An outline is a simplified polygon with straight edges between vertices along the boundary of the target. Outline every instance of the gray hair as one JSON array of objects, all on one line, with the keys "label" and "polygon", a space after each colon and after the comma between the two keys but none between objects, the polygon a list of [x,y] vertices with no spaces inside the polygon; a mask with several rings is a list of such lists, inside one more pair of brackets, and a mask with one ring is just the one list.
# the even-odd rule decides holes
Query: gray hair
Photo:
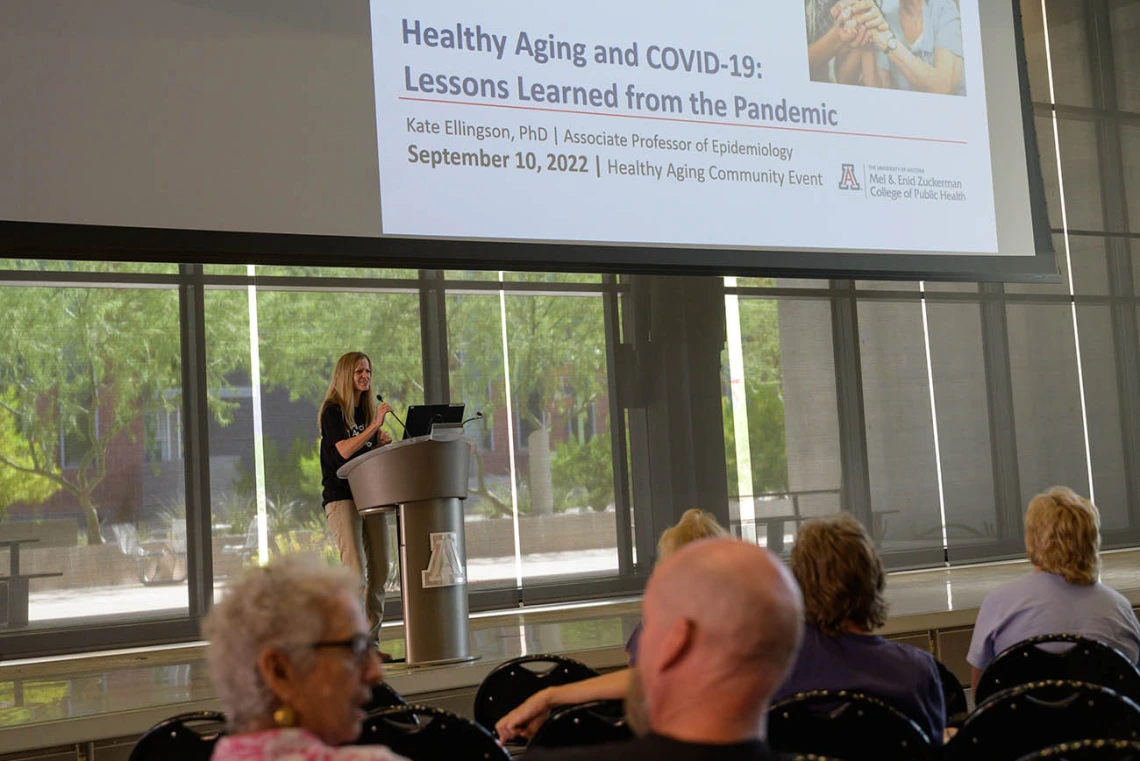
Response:
[{"label": "gray hair", "polygon": [[[264,567],[247,569],[229,587],[222,601],[212,608],[203,625],[203,632],[209,643],[207,658],[208,672],[232,728],[269,715],[275,710],[277,700],[262,679],[258,666],[258,655],[268,647],[289,647],[318,641],[325,633],[329,617],[342,594],[360,595],[360,578],[346,569],[329,567],[314,556],[295,554],[277,558]],[[303,671],[313,666],[312,652],[299,650],[291,659]]]}]

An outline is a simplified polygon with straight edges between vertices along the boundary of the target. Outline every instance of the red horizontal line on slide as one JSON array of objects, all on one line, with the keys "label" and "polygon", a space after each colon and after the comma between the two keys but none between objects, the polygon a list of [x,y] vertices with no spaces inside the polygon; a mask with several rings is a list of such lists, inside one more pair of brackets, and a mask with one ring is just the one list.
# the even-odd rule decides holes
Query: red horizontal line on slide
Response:
[{"label": "red horizontal line on slide", "polygon": [[922,137],[904,136],[790,127],[732,122],[722,122],[707,120],[684,118],[611,113],[492,103],[472,102],[404,96],[400,96],[398,100],[403,101],[431,103],[541,112],[598,116],[631,119],[735,127],[822,134],[925,142],[960,145],[968,145],[967,141]]}]

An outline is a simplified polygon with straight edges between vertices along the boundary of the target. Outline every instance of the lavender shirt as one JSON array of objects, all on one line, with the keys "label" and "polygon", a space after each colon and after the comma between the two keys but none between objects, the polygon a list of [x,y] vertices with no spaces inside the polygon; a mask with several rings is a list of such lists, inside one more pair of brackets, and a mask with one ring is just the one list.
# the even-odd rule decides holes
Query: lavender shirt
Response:
[{"label": "lavender shirt", "polygon": [[1004,585],[987,594],[978,613],[967,658],[972,666],[982,670],[1002,651],[1030,637],[1048,634],[1075,634],[1102,642],[1118,649],[1133,663],[1140,661],[1140,624],[1128,601],[1118,592],[1100,583],[1084,586],[1070,584],[1057,574],[1036,572]]}]

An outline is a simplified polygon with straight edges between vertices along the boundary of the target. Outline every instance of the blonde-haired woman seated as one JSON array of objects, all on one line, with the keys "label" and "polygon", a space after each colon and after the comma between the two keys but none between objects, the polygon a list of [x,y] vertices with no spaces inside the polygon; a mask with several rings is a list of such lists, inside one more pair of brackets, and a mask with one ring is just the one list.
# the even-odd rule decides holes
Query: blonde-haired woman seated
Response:
[{"label": "blonde-haired woman seated", "polygon": [[265,567],[246,570],[229,588],[224,598],[208,615],[203,629],[208,641],[208,671],[227,717],[228,734],[218,742],[212,761],[398,761],[403,758],[380,746],[338,748],[358,738],[365,714],[361,707],[371,698],[371,686],[382,681],[382,667],[360,603],[360,578],[350,570],[331,568],[310,556],[294,555],[279,558]]},{"label": "blonde-haired woman seated", "polygon": [[936,744],[942,741],[945,724],[945,706],[938,669],[932,655],[924,650],[887,640],[872,633],[886,622],[887,605],[883,595],[886,580],[882,563],[865,528],[849,513],[805,522],[798,532],[789,565],[801,589],[804,604],[805,626],[803,641],[794,666],[775,695],[774,701],[810,690],[849,690],[866,692],[884,700],[915,721]]},{"label": "blonde-haired woman seated", "polygon": [[975,689],[983,669],[1002,651],[1027,638],[1048,634],[1074,634],[1100,641],[1118,649],[1134,664],[1140,659],[1140,626],[1130,604],[1120,593],[1098,582],[1099,570],[1099,512],[1093,504],[1066,487],[1055,486],[1031,499],[1025,517],[1025,553],[1035,568],[1033,573],[1004,585],[986,595],[978,614],[967,658],[972,668]]},{"label": "blonde-haired woman seated", "polygon": [[[494,729],[502,742],[518,737],[532,737],[554,708],[597,700],[615,700],[624,698],[629,690],[631,669],[627,668],[575,683],[545,688],[531,697],[500,720]],[[697,509],[690,509],[684,513],[678,523],[663,532],[657,544],[657,562],[661,561],[686,544],[700,539],[730,538],[731,534],[719,524],[713,514]],[[631,665],[636,661],[637,649],[641,628],[639,622],[626,646]]]},{"label": "blonde-haired woman seated", "polygon": [[[665,530],[659,538],[657,545],[657,562],[662,561],[684,545],[695,540],[713,538],[727,538],[732,535],[719,524],[713,514],[699,509],[691,509],[686,511],[675,525]],[[630,667],[636,663],[639,643],[643,625],[639,622],[627,642],[626,650]]]}]

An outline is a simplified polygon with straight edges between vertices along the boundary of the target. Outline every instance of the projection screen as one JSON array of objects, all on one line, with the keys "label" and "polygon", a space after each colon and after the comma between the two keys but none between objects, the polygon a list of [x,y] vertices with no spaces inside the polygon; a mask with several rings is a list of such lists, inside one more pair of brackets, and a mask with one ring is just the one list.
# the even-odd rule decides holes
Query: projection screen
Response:
[{"label": "projection screen", "polygon": [[0,255],[401,266],[1053,281],[1057,277],[1032,124],[1016,2],[967,0],[729,0],[708,4],[663,0],[461,3],[454,0],[349,0],[321,4],[297,0],[21,0],[0,5],[0,103],[0,160],[8,179],[0,188]]}]

